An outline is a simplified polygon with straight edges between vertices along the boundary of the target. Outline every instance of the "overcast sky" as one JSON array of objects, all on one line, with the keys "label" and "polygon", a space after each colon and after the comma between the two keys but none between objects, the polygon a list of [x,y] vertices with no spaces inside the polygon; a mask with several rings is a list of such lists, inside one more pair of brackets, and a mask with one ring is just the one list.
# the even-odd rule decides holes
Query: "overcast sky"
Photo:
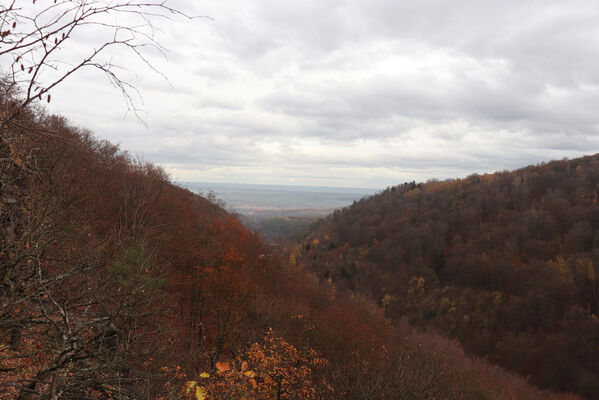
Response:
[{"label": "overcast sky", "polygon": [[[81,72],[55,91],[48,110],[66,115],[76,125],[92,129],[99,137],[120,143],[129,153],[162,165],[176,181],[262,183],[381,188],[406,181],[460,177],[599,152],[599,2],[593,1],[426,1],[385,1],[179,0],[172,4],[191,14],[209,15],[213,20],[161,22],[160,42],[169,50],[166,59],[150,53],[151,62],[169,78],[169,82],[129,59],[121,60],[136,72],[127,76],[142,93],[145,126],[127,112],[124,101],[103,76],[93,71]],[[78,45],[89,45],[85,38]]]}]

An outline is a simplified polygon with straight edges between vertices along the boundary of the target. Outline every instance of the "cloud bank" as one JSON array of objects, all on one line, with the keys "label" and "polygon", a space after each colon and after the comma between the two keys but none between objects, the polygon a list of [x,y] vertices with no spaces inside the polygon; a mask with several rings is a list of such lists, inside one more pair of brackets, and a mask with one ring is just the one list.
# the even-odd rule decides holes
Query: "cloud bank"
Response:
[{"label": "cloud bank", "polygon": [[406,181],[465,176],[469,174],[514,168],[549,160],[599,152],[598,118],[599,94],[599,4],[593,1],[368,1],[315,1],[291,2],[260,0],[250,2],[177,0],[174,4],[190,13],[210,16],[214,19],[163,24],[162,42],[170,51],[167,59],[151,54],[152,63],[168,76],[169,83],[131,60],[129,79],[142,91],[145,127],[125,111],[120,95],[90,71],[74,78],[55,93],[52,111],[61,112],[105,138],[116,141],[132,153],[162,165],[179,181],[195,181],[381,187]]}]

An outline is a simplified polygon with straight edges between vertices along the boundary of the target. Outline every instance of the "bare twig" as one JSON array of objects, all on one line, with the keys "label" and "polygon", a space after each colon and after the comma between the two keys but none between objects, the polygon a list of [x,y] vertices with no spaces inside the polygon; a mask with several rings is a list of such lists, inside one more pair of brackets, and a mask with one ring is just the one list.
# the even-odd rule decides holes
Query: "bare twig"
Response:
[{"label": "bare twig", "polygon": [[[124,49],[132,54],[151,70],[160,76],[166,78],[149,60],[145,54],[148,50],[153,49],[164,55],[166,50],[158,41],[157,34],[160,30],[156,21],[163,20],[170,21],[174,16],[190,20],[198,18],[211,18],[203,16],[192,16],[168,5],[166,1],[147,1],[129,0],[119,1],[95,0],[64,0],[41,4],[25,5],[24,0],[13,0],[9,5],[0,5],[0,60],[6,67],[1,73],[9,79],[11,90],[20,89],[19,102],[9,111],[1,115],[0,122],[3,126],[24,108],[36,101],[51,100],[50,91],[84,67],[91,67],[104,73],[112,85],[123,94],[127,108],[139,118],[138,100],[142,98],[136,88],[120,74],[127,70],[110,58],[106,61],[99,59],[115,48]],[[73,42],[86,33],[98,38],[95,44],[90,44],[88,52],[76,61],[70,60],[66,53],[68,43]]]}]

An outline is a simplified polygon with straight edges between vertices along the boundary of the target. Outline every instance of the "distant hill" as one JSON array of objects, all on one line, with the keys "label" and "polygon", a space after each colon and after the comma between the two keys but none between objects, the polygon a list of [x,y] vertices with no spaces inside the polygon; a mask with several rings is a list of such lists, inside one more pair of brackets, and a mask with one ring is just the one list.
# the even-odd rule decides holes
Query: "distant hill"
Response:
[{"label": "distant hill", "polygon": [[363,293],[383,306],[387,317],[396,320],[405,317],[413,324],[457,338],[467,350],[531,378],[531,382],[546,388],[580,393],[591,399],[599,398],[599,215],[599,154],[571,160],[555,161],[512,171],[470,176],[464,179],[420,183],[412,182],[388,188],[380,193],[336,212],[317,223],[293,255],[301,265],[347,290]]}]

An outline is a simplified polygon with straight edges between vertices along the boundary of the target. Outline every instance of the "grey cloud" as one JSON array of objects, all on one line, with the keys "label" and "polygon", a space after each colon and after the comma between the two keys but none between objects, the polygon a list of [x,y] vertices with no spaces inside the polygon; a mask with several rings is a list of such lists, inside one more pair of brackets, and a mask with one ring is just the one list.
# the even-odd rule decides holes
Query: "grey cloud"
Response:
[{"label": "grey cloud", "polygon": [[417,0],[396,2],[380,0],[311,0],[303,2],[268,0],[249,2],[176,0],[182,7],[215,18],[174,27],[164,26],[169,59],[151,56],[170,79],[173,89],[153,74],[135,68],[131,75],[145,99],[147,131],[130,118],[124,121],[121,112],[105,94],[105,82],[78,81],[88,91],[101,93],[87,105],[59,103],[78,123],[95,129],[102,136],[121,141],[123,147],[165,165],[188,171],[217,171],[233,181],[236,170],[247,179],[262,180],[261,173],[315,181],[344,179],[348,175],[364,175],[363,181],[391,184],[402,178],[451,177],[520,166],[556,158],[569,157],[599,151],[599,122],[595,111],[599,108],[599,6],[593,1],[539,1]]}]

